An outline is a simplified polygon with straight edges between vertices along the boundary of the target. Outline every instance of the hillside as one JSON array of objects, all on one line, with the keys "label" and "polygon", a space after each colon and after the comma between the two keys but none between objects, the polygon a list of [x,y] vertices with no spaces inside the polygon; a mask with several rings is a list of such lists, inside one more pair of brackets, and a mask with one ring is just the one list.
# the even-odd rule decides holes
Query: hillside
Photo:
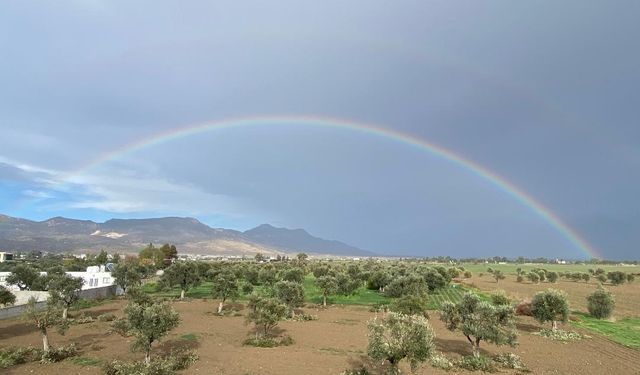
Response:
[{"label": "hillside", "polygon": [[112,219],[100,224],[89,220],[79,220],[57,217],[42,221],[34,221],[0,215],[0,249],[11,251],[26,251],[37,250],[54,252],[81,251],[96,251],[102,249],[124,252],[133,252],[149,243],[173,243],[180,248],[181,252],[203,254],[251,255],[260,252],[267,254],[304,252],[318,254],[336,255],[375,256],[376,254],[336,241],[315,237],[302,229],[275,228],[267,223],[244,232],[228,229],[210,227],[194,218],[169,217],[142,219]]}]

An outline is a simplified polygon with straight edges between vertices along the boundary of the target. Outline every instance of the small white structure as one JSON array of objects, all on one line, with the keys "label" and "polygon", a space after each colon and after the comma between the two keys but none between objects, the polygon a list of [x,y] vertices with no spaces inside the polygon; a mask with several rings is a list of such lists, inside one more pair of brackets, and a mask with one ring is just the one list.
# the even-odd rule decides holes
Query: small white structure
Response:
[{"label": "small white structure", "polygon": [[[84,281],[82,288],[84,290],[106,287],[114,285],[115,280],[111,277],[111,272],[106,271],[105,266],[101,265],[102,266],[88,266],[85,272],[65,272],[70,276],[83,279]],[[6,283],[6,279],[12,272],[0,272],[0,285],[7,287],[9,290],[16,291],[20,289],[14,285],[9,285]],[[46,272],[40,272],[42,276],[46,275]]]},{"label": "small white structure", "polygon": [[14,259],[13,254],[14,253],[4,252],[0,252],[0,263],[13,260]]},{"label": "small white structure", "polygon": [[65,272],[70,276],[82,278],[84,282],[82,290],[104,287],[114,285],[114,280],[111,275],[111,272],[106,271],[105,266],[101,265],[102,266],[93,266],[87,267],[86,272]]}]

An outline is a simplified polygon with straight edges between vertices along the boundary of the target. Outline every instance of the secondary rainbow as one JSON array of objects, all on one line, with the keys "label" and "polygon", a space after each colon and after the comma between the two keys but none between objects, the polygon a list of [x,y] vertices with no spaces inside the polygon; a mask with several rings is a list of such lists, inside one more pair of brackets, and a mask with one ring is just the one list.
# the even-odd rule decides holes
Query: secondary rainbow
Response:
[{"label": "secondary rainbow", "polygon": [[490,183],[501,191],[515,199],[545,221],[574,246],[588,257],[599,258],[598,254],[594,248],[574,230],[549,209],[521,189],[485,167],[452,151],[430,142],[405,133],[375,125],[334,118],[311,116],[257,116],[227,119],[183,126],[159,133],[125,145],[102,155],[75,171],[65,176],[62,180],[69,181],[75,176],[80,175],[104,163],[124,157],[138,151],[177,139],[191,136],[202,133],[229,128],[286,125],[327,128],[334,128],[359,132],[388,139],[418,148],[434,156],[445,160]]}]

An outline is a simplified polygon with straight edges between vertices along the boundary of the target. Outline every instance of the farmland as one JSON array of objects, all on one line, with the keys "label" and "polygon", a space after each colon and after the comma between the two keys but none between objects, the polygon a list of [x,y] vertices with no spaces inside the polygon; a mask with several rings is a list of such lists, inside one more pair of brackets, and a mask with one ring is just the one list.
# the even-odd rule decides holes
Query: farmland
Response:
[{"label": "farmland", "polygon": [[[363,282],[352,292],[344,294],[333,291],[328,297],[328,307],[322,307],[322,292],[317,279],[336,270],[347,270],[352,264],[323,264],[313,262],[306,266],[308,271],[300,282],[304,295],[303,307],[296,309],[299,316],[310,317],[306,320],[283,319],[274,329],[273,335],[292,337],[292,343],[287,346],[264,348],[245,345],[245,340],[257,332],[247,320],[251,295],[269,295],[276,286],[258,282],[252,290],[239,292],[237,298],[227,301],[224,315],[216,312],[219,300],[212,295],[218,275],[187,289],[184,300],[180,300],[180,286],[157,288],[162,279],[155,276],[145,281],[142,288],[146,295],[156,298],[167,299],[180,316],[180,325],[154,348],[154,356],[162,356],[179,349],[192,350],[200,358],[182,374],[214,373],[237,375],[299,373],[300,369],[309,374],[339,374],[346,370],[367,368],[371,375],[382,371],[367,355],[367,324],[373,319],[383,319],[386,308],[393,308],[397,299]],[[481,343],[480,354],[489,358],[501,353],[516,354],[532,373],[634,374],[640,355],[640,321],[637,314],[640,301],[640,283],[636,281],[617,286],[605,285],[614,295],[617,302],[613,317],[604,321],[588,316],[585,299],[597,287],[598,281],[578,282],[562,279],[554,283],[516,282],[516,268],[534,269],[542,266],[491,265],[493,269],[502,269],[506,277],[496,282],[485,265],[469,265],[461,265],[473,274],[469,277],[460,275],[447,284],[429,291],[425,298],[431,327],[435,333],[435,350],[455,362],[470,355],[471,349],[463,334],[446,329],[438,311],[448,302],[459,303],[466,292],[472,292],[487,302],[496,290],[503,290],[513,303],[531,298],[535,293],[550,288],[566,291],[571,313],[568,321],[559,327],[582,336],[581,340],[564,342],[551,340],[538,334],[543,325],[528,316],[517,316],[518,345],[514,348]],[[123,317],[127,299],[117,298],[96,303],[84,303],[71,311],[72,318],[80,317],[83,323],[72,325],[65,337],[51,331],[51,340],[54,346],[75,343],[80,350],[78,355],[58,363],[26,363],[4,369],[6,374],[43,374],[99,372],[101,367],[116,358],[122,361],[140,360],[140,353],[129,351],[130,338],[124,338],[113,331],[112,324],[96,317],[112,314],[119,318]],[[40,338],[36,329],[27,322],[16,319],[0,320],[0,349],[12,346],[39,346]],[[384,283],[391,285],[397,280],[406,280],[414,272],[426,272],[444,265],[421,265],[397,263],[389,265],[358,264],[363,268],[368,267],[398,273]],[[425,363],[416,374],[472,373],[460,367],[448,372]],[[212,264],[214,275],[224,274],[226,267],[239,268],[248,275],[253,265]],[[584,266],[552,266],[564,272],[589,272]],[[295,267],[283,265],[257,265],[258,269],[280,269],[284,271]],[[520,370],[501,369],[501,372],[518,374]],[[410,373],[406,363],[399,366],[404,373]]]}]

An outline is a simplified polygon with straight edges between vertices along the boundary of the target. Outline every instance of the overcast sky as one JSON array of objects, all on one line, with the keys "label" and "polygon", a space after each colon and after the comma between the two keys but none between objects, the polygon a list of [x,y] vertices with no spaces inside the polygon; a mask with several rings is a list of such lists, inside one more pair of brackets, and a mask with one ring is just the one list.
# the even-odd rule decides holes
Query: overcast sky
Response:
[{"label": "overcast sky", "polygon": [[149,147],[74,174],[93,159],[131,143],[183,125],[247,116],[296,115],[331,117],[378,125],[438,144],[493,171],[545,205],[606,258],[638,258],[640,238],[640,21],[640,2],[530,1],[277,1],[74,1],[4,1],[0,13],[0,213],[39,220],[58,215],[100,221],[115,217],[193,216],[212,226],[244,230],[265,222],[291,228],[304,228],[316,235],[386,254],[481,256],[586,256],[533,210],[462,167],[396,141],[342,129],[304,127],[288,124],[218,130]]}]

